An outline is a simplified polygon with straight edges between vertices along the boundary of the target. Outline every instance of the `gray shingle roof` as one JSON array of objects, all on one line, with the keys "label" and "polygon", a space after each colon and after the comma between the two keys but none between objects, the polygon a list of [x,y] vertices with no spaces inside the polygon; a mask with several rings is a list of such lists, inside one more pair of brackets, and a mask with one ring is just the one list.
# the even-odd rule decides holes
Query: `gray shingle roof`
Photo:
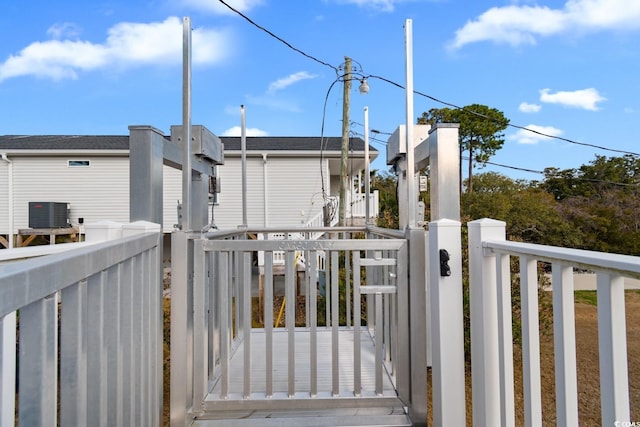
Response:
[{"label": "gray shingle roof", "polygon": [[[0,150],[86,150],[90,149],[101,150],[127,150],[129,146],[129,136],[114,135],[0,135]],[[247,137],[247,151],[320,151],[321,143],[320,137],[273,137]],[[341,151],[341,137],[325,137],[322,141],[324,151]],[[221,137],[225,147],[225,151],[239,151],[241,147],[241,137]],[[360,138],[350,138],[350,149],[357,151],[364,151],[364,141]],[[370,146],[372,152],[378,151]]]},{"label": "gray shingle roof", "polygon": [[18,150],[22,149],[27,150],[84,150],[88,149],[103,150],[127,150],[129,147],[129,136],[122,136],[104,135],[96,136],[74,135],[6,135],[0,137],[0,151],[8,149]]}]

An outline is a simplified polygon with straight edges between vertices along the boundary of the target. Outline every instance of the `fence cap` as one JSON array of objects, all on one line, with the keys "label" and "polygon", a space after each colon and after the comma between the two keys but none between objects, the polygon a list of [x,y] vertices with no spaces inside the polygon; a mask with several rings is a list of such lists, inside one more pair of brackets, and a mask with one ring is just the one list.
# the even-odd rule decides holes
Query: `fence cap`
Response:
[{"label": "fence cap", "polygon": [[125,235],[127,231],[146,232],[157,232],[161,231],[161,225],[156,223],[145,221],[135,221],[135,222],[124,224],[122,226],[123,232]]},{"label": "fence cap", "polygon": [[98,221],[84,224],[85,230],[88,229],[118,229],[122,228],[123,224],[119,222],[108,220],[102,220]]}]

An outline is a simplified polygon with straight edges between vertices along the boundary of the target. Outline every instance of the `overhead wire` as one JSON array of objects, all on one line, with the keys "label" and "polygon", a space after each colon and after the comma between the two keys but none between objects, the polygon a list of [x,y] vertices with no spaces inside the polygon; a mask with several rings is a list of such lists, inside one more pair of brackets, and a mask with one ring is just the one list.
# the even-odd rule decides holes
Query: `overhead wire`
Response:
[{"label": "overhead wire", "polygon": [[[559,173],[554,174],[549,171],[542,171],[508,165],[488,161],[483,163],[486,164],[498,167],[511,169],[514,170],[543,175],[550,178],[561,177]],[[640,186],[640,183],[625,183],[613,181],[597,179],[593,178],[588,178],[577,176],[575,176],[570,179],[590,182],[608,184],[625,187],[636,187]],[[462,160],[469,160],[469,158],[465,156],[462,156]]]},{"label": "overhead wire", "polygon": [[[600,150],[636,156],[640,156],[640,153],[624,150],[611,148],[595,144],[587,143],[555,135],[550,134],[523,126],[510,123],[505,123],[509,127],[533,133],[537,135],[577,145],[593,148]],[[329,67],[338,73],[340,69],[305,52],[291,44],[264,27],[260,25],[244,14],[231,6],[223,0],[217,0],[222,4],[254,26],[284,44],[289,48],[298,53],[322,65]],[[461,109],[465,108],[452,103],[437,98],[414,89],[413,93],[431,100],[437,103],[456,109]],[[372,78],[380,80],[402,89],[406,89],[403,85],[381,76],[370,74],[361,76],[366,79]],[[504,122],[472,110],[466,109],[470,113],[479,117],[499,123],[504,123]]]}]

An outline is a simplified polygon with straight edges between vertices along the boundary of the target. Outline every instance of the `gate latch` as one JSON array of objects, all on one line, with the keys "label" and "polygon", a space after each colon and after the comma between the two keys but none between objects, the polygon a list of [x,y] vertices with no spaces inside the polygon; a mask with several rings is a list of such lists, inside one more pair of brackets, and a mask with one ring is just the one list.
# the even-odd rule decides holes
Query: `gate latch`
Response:
[{"label": "gate latch", "polygon": [[440,265],[440,274],[442,277],[446,277],[451,276],[451,270],[449,265],[448,262],[450,259],[450,257],[446,249],[440,249],[439,251]]}]

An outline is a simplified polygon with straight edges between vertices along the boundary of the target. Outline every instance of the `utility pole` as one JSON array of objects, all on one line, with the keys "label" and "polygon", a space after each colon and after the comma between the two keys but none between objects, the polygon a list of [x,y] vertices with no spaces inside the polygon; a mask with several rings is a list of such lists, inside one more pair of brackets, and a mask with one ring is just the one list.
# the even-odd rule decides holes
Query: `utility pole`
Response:
[{"label": "utility pole", "polygon": [[343,78],[344,85],[343,104],[342,135],[341,164],[341,173],[339,199],[339,226],[345,226],[346,212],[346,193],[348,185],[347,174],[347,164],[349,145],[350,109],[350,99],[351,79],[352,59],[345,56],[345,72]]}]

